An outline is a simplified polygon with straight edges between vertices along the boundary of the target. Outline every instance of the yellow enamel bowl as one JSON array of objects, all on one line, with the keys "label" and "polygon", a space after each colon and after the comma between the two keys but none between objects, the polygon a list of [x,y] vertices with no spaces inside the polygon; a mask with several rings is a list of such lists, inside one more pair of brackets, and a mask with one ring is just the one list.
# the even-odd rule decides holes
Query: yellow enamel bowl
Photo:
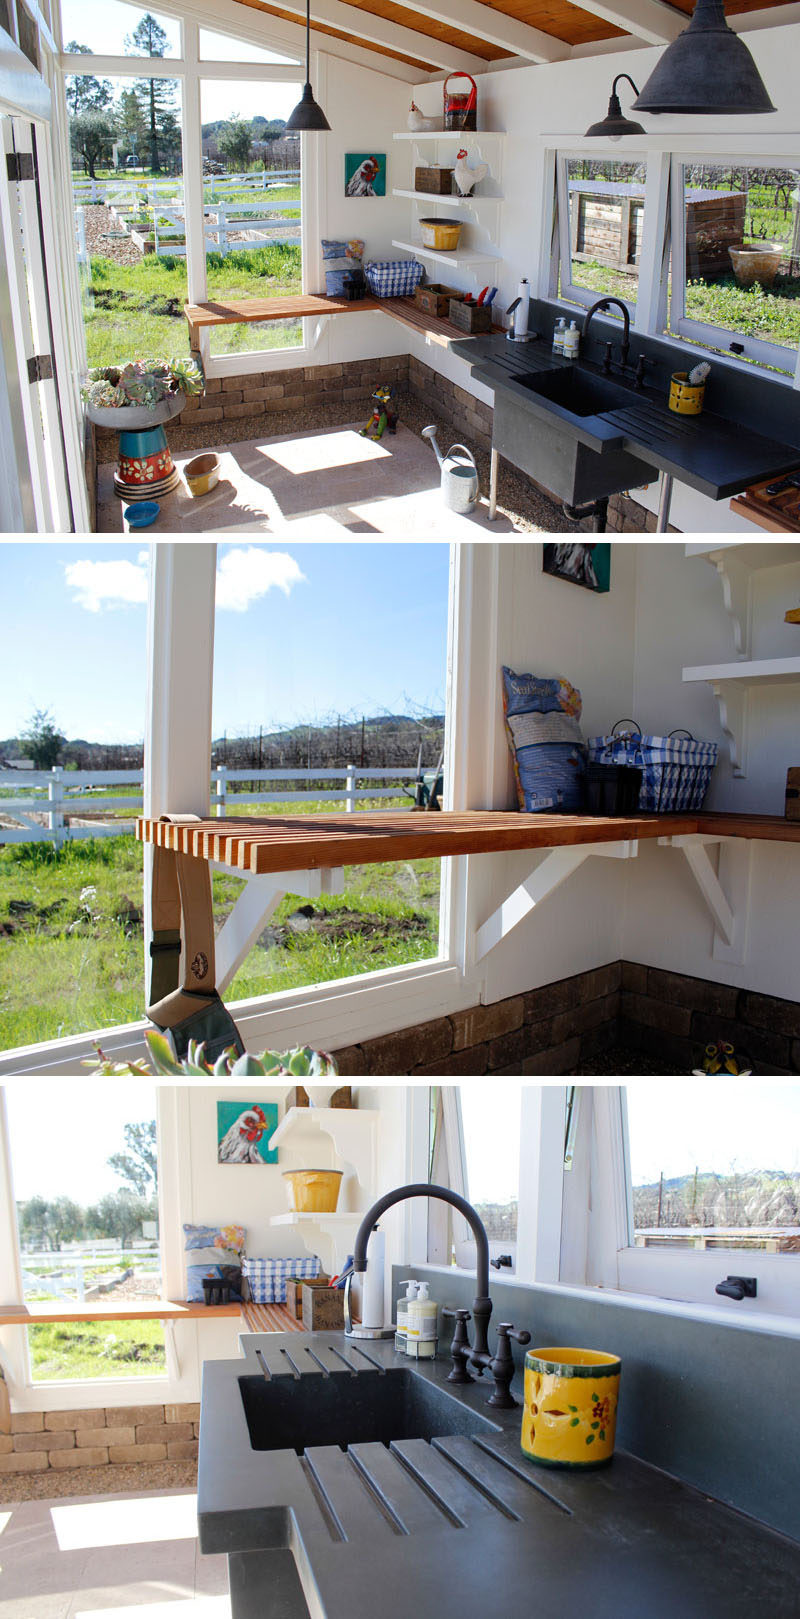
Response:
[{"label": "yellow enamel bowl", "polygon": [[533,1462],[544,1467],[588,1470],[606,1465],[613,1456],[621,1361],[610,1353],[570,1347],[547,1347],[528,1351],[525,1356],[524,1397],[521,1443],[522,1452]]},{"label": "yellow enamel bowl", "polygon": [[422,239],[422,245],[436,250],[451,251],[457,249],[459,243],[462,227],[460,222],[435,218],[421,218],[419,222]]},{"label": "yellow enamel bowl", "polygon": [[184,473],[189,490],[193,497],[198,497],[208,493],[218,484],[220,473],[220,463],[219,458],[214,452],[206,452],[196,457],[185,466]]},{"label": "yellow enamel bowl", "polygon": [[306,1170],[284,1171],[290,1210],[300,1213],[334,1213],[336,1210],[343,1171],[332,1170],[307,1169]]}]

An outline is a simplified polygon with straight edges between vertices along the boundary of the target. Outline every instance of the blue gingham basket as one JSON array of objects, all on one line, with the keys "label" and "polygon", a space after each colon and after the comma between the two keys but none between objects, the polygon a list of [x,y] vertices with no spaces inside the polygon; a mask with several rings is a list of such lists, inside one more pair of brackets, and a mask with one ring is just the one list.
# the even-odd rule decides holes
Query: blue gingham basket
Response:
[{"label": "blue gingham basket", "polygon": [[[705,798],[718,754],[717,744],[695,740],[689,733],[672,732],[667,736],[643,734],[637,728],[619,733],[616,726],[611,734],[588,739],[588,757],[591,762],[636,766],[643,772],[638,806],[639,812],[658,813],[699,810]],[[620,721],[618,725],[636,725],[630,721]]]},{"label": "blue gingham basket", "polygon": [[424,266],[413,258],[399,261],[368,261],[364,267],[364,274],[371,293],[377,298],[412,296],[424,273]]},{"label": "blue gingham basket", "polygon": [[243,1274],[249,1284],[252,1301],[256,1303],[286,1303],[288,1280],[317,1277],[321,1271],[321,1263],[319,1257],[315,1255],[298,1258],[274,1258],[246,1257],[243,1261]]}]

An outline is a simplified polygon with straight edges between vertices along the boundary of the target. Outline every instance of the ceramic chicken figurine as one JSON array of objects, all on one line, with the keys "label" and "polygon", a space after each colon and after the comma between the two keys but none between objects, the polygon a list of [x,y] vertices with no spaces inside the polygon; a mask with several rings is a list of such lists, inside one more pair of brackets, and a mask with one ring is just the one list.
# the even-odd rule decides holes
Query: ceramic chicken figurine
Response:
[{"label": "ceramic chicken figurine", "polygon": [[457,188],[463,197],[469,196],[476,184],[484,180],[489,172],[489,165],[482,162],[470,168],[467,160],[468,156],[466,148],[458,150],[454,171],[454,177]]},{"label": "ceramic chicken figurine", "polygon": [[407,125],[410,132],[418,133],[432,130],[435,126],[436,119],[424,115],[412,99],[407,119]]}]

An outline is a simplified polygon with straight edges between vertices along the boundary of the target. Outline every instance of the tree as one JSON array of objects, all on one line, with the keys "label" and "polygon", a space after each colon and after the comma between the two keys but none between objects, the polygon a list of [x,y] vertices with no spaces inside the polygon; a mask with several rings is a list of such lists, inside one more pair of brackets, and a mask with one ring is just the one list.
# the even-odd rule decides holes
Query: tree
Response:
[{"label": "tree", "polygon": [[245,121],[239,114],[235,114],[222,127],[218,135],[218,144],[219,150],[229,169],[236,171],[245,171],[250,160],[252,147],[252,128],[250,123]]},{"label": "tree", "polygon": [[36,1195],[18,1206],[18,1221],[21,1240],[29,1248],[36,1248],[58,1253],[63,1243],[79,1239],[84,1233],[85,1222],[83,1209],[65,1195],[50,1201]]},{"label": "tree", "polygon": [[135,89],[122,90],[115,109],[117,128],[122,144],[136,157],[144,146],[147,127],[146,120]]},{"label": "tree", "polygon": [[156,1198],[144,1199],[127,1188],[113,1194],[106,1194],[99,1203],[86,1210],[86,1224],[91,1234],[106,1237],[117,1237],[124,1247],[142,1235],[143,1222],[157,1220],[158,1214]]},{"label": "tree", "polygon": [[66,739],[57,728],[49,711],[37,709],[30,720],[28,730],[20,739],[26,744],[36,769],[51,770],[59,761]]},{"label": "tree", "polygon": [[[85,111],[101,111],[110,106],[113,98],[113,87],[111,81],[88,75],[68,75],[65,79],[65,91],[68,109],[72,118]],[[92,55],[91,48],[73,40],[67,43],[66,50],[69,54]]]},{"label": "tree", "polygon": [[[153,173],[160,172],[161,166],[159,148],[160,122],[164,114],[172,109],[177,81],[165,79],[143,79],[136,82],[136,93],[146,120],[150,147],[150,165]],[[168,44],[168,34],[151,14],[146,13],[135,29],[125,40],[126,54],[163,58]]]},{"label": "tree", "polygon": [[155,1193],[157,1186],[156,1124],[154,1120],[125,1124],[123,1132],[128,1151],[114,1154],[107,1159],[108,1165],[113,1168],[122,1180],[128,1182],[139,1197],[146,1197]]},{"label": "tree", "polygon": [[109,162],[116,132],[115,125],[111,115],[105,112],[87,112],[79,113],[70,123],[70,138],[73,150],[82,161],[89,178],[96,179],[96,170],[98,163]]}]

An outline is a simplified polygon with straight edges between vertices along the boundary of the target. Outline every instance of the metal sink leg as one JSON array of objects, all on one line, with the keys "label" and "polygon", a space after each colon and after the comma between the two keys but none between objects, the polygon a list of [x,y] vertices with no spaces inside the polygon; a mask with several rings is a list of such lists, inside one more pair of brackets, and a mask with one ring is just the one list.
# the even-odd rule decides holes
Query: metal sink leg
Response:
[{"label": "metal sink leg", "polygon": [[665,473],[662,478],[659,501],[656,530],[657,534],[668,532],[670,511],[673,488],[673,476]]},{"label": "metal sink leg", "polygon": [[498,486],[499,456],[497,450],[492,446],[490,461],[490,477],[488,517],[491,522],[496,519]]}]

